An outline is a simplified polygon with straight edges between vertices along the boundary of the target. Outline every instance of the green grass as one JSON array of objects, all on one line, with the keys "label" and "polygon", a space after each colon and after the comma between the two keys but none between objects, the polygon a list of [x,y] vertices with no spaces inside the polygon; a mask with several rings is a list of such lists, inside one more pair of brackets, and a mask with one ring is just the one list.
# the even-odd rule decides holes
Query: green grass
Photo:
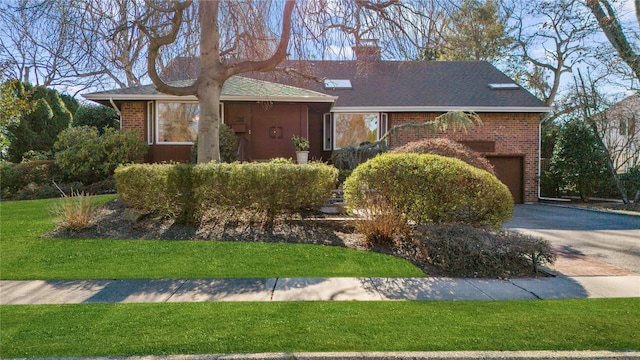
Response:
[{"label": "green grass", "polygon": [[[349,277],[372,276],[380,277],[425,276],[422,272],[406,260],[382,254],[336,247],[309,245],[198,241],[120,240],[86,239],[47,239],[38,237],[54,228],[54,220],[49,210],[59,199],[7,202],[0,203],[0,278],[5,280],[54,279],[114,279],[137,278],[226,278],[301,277]],[[97,204],[112,200],[113,196],[95,197]]]},{"label": "green grass", "polygon": [[5,357],[46,357],[166,354],[242,353],[251,352],[398,351],[505,350],[627,350],[640,348],[640,299],[589,299],[585,300],[474,302],[322,302],[116,304],[2,306],[2,331],[0,335],[0,356]]}]

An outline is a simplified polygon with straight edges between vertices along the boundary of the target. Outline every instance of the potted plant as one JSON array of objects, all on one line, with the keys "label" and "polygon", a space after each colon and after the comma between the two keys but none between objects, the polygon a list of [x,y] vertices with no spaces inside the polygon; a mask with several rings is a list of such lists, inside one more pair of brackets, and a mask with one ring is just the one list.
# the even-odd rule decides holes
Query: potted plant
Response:
[{"label": "potted plant", "polygon": [[306,138],[295,135],[293,135],[292,140],[296,154],[298,164],[305,164],[308,162],[309,146],[310,146],[309,142]]}]

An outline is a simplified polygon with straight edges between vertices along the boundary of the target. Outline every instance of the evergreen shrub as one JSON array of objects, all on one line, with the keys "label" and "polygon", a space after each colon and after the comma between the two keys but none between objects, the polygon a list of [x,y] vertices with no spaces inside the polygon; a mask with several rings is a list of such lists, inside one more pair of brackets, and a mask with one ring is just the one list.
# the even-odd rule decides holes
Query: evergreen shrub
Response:
[{"label": "evergreen shrub", "polygon": [[177,214],[179,210],[170,196],[168,192],[169,185],[168,184],[169,175],[173,170],[175,165],[159,164],[137,164],[133,165],[126,165],[118,167],[115,171],[116,189],[121,200],[131,207],[138,210],[151,213],[156,213],[165,216],[169,216]]},{"label": "evergreen shrub", "polygon": [[[238,144],[239,140],[234,131],[228,126],[224,124],[220,124],[219,133],[219,145],[221,162],[229,163],[234,162],[238,160],[237,151],[238,153]],[[191,148],[191,152],[190,157],[193,164],[197,163],[197,154],[198,144],[196,140]]]},{"label": "evergreen shrub", "polygon": [[442,223],[453,222],[479,226],[490,226],[498,229],[511,216],[513,208],[513,200],[508,188],[493,175],[485,171],[466,164],[460,160],[436,155],[411,153],[386,153],[378,156],[357,167],[344,183],[345,199],[348,210],[355,211],[365,208],[372,197],[379,197],[394,211],[403,215],[406,224]]},{"label": "evergreen shrub", "polygon": [[54,147],[56,164],[61,170],[66,180],[77,181],[88,184],[104,180],[111,176],[118,165],[140,160],[147,150],[147,144],[142,141],[136,132],[130,131],[121,132],[111,128],[105,128],[102,136],[95,127],[85,126],[80,126],[65,130],[60,134]]},{"label": "evergreen shrub", "polygon": [[52,185],[51,181],[55,179],[58,175],[58,169],[52,160],[34,160],[17,164],[6,162],[0,162],[1,194],[2,198],[14,198],[20,190],[29,186],[33,187],[37,185]]}]

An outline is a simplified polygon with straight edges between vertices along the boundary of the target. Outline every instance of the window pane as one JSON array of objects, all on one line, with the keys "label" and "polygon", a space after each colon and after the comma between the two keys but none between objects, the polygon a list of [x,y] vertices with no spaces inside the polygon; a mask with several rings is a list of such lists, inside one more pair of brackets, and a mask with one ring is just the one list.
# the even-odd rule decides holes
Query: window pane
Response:
[{"label": "window pane", "polygon": [[164,102],[158,102],[158,108],[157,121],[158,135],[157,142],[182,143],[191,143],[196,140],[199,117],[199,107],[197,103],[186,103]]},{"label": "window pane", "polygon": [[335,145],[336,149],[351,146],[357,146],[364,142],[375,142],[378,138],[379,118],[378,113],[344,114],[337,113],[334,118],[335,126]]}]

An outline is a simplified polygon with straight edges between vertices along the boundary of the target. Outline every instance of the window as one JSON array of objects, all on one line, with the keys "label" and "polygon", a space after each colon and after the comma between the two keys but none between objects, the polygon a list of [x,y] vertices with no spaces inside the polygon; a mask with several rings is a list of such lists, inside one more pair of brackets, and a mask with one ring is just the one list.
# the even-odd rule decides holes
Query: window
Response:
[{"label": "window", "polygon": [[518,85],[514,83],[492,83],[488,85],[490,89],[495,90],[514,90],[519,89]]},{"label": "window", "polygon": [[332,150],[332,118],[330,113],[325,113],[323,116],[323,149],[324,151],[328,151]]},{"label": "window", "polygon": [[184,144],[191,144],[197,139],[197,133],[199,117],[199,108],[198,103],[164,102],[157,102],[157,118],[156,137],[157,143]]},{"label": "window", "polygon": [[153,145],[153,130],[154,108],[154,104],[152,101],[148,101],[150,102],[147,102],[147,141],[148,145]]},{"label": "window", "polygon": [[325,79],[324,82],[324,89],[334,90],[339,89],[352,89],[352,85],[350,80],[346,79]]},{"label": "window", "polygon": [[379,139],[380,113],[334,113],[334,149],[338,149],[351,146],[357,146],[365,142],[373,142]]},{"label": "window", "polygon": [[[186,145],[191,144],[197,139],[198,124],[200,115],[198,102],[159,102],[156,103],[156,133],[155,144],[182,144]],[[224,124],[224,104],[220,103],[219,111],[221,124]],[[150,121],[148,125],[149,137],[149,144],[152,145],[152,127]],[[150,119],[153,119],[153,106],[148,105]]]}]

